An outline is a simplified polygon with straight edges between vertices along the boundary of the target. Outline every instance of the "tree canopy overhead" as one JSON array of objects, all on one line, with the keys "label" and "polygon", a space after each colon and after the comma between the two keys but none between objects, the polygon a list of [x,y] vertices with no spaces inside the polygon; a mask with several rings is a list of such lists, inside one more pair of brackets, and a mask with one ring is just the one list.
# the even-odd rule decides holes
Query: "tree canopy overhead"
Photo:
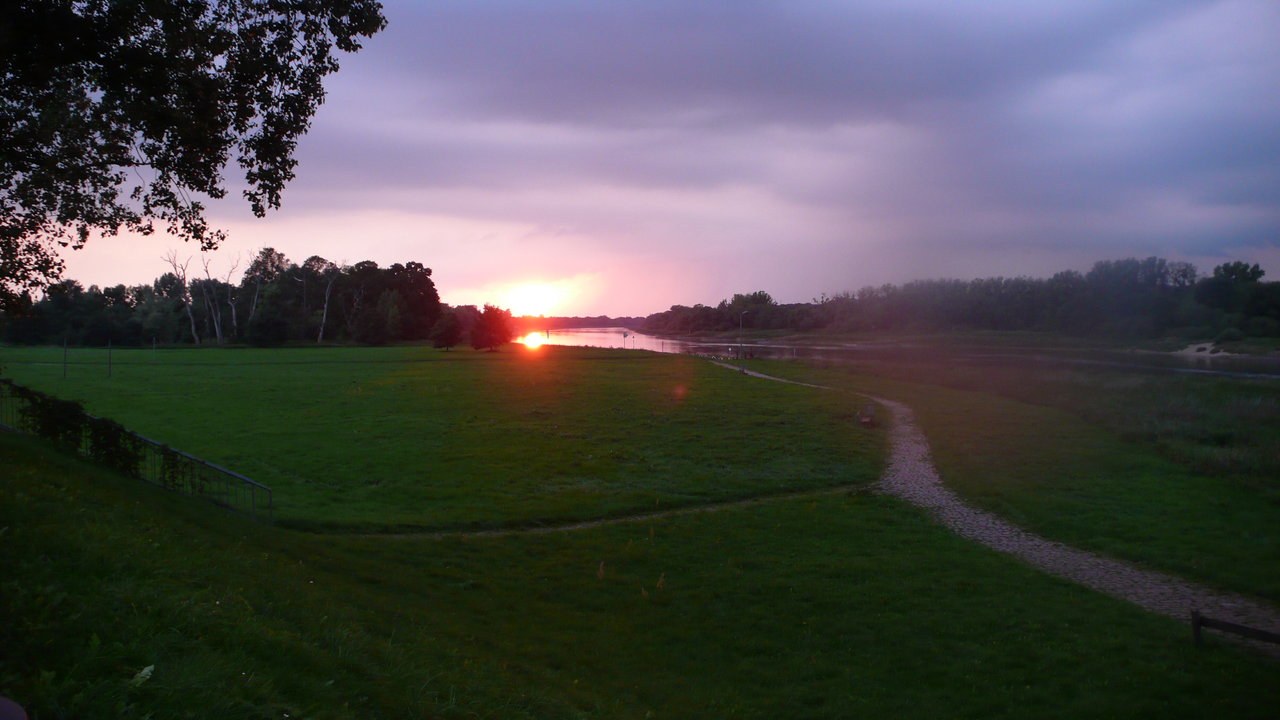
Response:
[{"label": "tree canopy overhead", "polygon": [[56,247],[81,247],[93,232],[112,235],[124,229],[149,234],[159,225],[174,234],[211,250],[224,236],[207,224],[201,199],[225,197],[223,171],[233,156],[245,177],[244,197],[258,217],[279,206],[283,186],[294,177],[294,148],[324,97],[322,79],[339,68],[334,51],[356,52],[361,37],[370,37],[386,25],[377,0],[8,0],[0,14],[0,253],[0,302],[57,278],[62,267]]}]

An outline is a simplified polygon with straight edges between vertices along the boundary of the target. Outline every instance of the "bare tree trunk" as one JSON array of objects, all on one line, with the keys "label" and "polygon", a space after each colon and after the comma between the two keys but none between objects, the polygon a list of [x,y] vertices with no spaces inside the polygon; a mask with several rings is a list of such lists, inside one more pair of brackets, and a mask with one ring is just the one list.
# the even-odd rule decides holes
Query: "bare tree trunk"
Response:
[{"label": "bare tree trunk", "polygon": [[338,274],[336,272],[331,274],[330,278],[325,291],[322,315],[317,341],[318,345],[323,342],[324,332],[327,319],[327,313],[332,289]]},{"label": "bare tree trunk", "polygon": [[200,345],[200,338],[196,328],[194,317],[191,307],[191,304],[188,300],[185,304],[186,312],[190,322],[190,327],[194,343],[194,344]]},{"label": "bare tree trunk", "polygon": [[255,282],[255,288],[250,310],[249,316],[247,320],[247,324],[251,324],[255,316],[261,289],[261,279],[257,278]]},{"label": "bare tree trunk", "polygon": [[172,269],[175,276],[180,280],[182,287],[182,301],[189,320],[191,333],[195,344],[200,344],[200,339],[192,310],[192,298],[187,280],[187,267],[190,263],[191,257],[184,263],[178,264],[176,251],[171,251],[168,255],[164,257]]},{"label": "bare tree trunk", "polygon": [[217,344],[220,345],[224,344],[221,322],[220,306],[217,301],[216,297],[210,298],[210,282],[207,281],[201,284],[202,295],[207,312],[208,312],[213,326]]},{"label": "bare tree trunk", "polygon": [[217,344],[221,346],[224,342],[222,330],[220,305],[216,297],[210,298],[211,286],[216,293],[216,283],[211,276],[210,269],[210,260],[206,255],[202,260],[206,278],[201,285],[202,293],[206,310],[209,314],[213,326]]},{"label": "bare tree trunk", "polygon": [[236,292],[236,287],[231,284],[230,280],[239,264],[240,257],[238,253],[235,259],[227,273],[224,280],[227,290],[226,302],[230,310],[232,338],[239,338],[240,334],[238,329],[237,312],[235,301]]},{"label": "bare tree trunk", "polygon": [[232,336],[234,338],[239,338],[240,334],[238,327],[237,313],[234,294],[229,288],[226,301],[230,309]]}]

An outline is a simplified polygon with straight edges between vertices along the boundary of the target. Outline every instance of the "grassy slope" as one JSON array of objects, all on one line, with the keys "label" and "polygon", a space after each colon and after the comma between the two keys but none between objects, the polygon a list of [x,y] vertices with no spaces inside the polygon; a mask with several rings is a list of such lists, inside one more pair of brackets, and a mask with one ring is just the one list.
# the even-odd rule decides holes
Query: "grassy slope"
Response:
[{"label": "grassy slope", "polygon": [[[1194,471],[1187,463],[1167,459],[1153,444],[1129,439],[1061,410],[981,393],[856,374],[845,369],[815,369],[795,364],[756,362],[762,370],[901,400],[913,408],[946,483],[971,500],[1052,539],[1134,560],[1223,587],[1277,600],[1280,596],[1280,507],[1273,489],[1236,477]],[[1218,382],[1212,379],[1174,378],[1173,383]],[[1178,402],[1159,395],[1150,402]]]},{"label": "grassy slope", "polygon": [[[258,526],[208,506],[99,471],[12,436],[0,434],[0,694],[18,698],[40,718],[178,717],[209,718],[610,717],[708,717],[1271,718],[1280,696],[1274,663],[1217,643],[1197,650],[1183,626],[1050,578],[946,533],[908,506],[877,496],[833,496],[554,535],[433,541],[310,535]],[[155,665],[150,679],[130,685],[139,669]]]},{"label": "grassy slope", "polygon": [[873,481],[878,474],[879,438],[851,431],[847,409],[828,395],[786,385],[745,386],[730,372],[689,357],[551,347],[498,353],[444,352],[424,348],[255,350],[116,351],[112,377],[106,377],[105,351],[75,350],[67,379],[62,379],[61,349],[6,349],[0,360],[14,380],[55,395],[84,401],[87,408],[148,436],[243,473],[273,487],[280,519],[297,527],[367,529],[504,525],[601,516],[809,487]]}]

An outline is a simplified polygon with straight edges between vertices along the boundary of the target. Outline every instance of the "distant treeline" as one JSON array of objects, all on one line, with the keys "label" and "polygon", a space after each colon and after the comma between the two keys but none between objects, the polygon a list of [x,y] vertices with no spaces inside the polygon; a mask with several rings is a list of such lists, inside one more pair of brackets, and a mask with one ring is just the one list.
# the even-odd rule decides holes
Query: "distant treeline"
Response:
[{"label": "distant treeline", "polygon": [[551,330],[574,328],[605,328],[614,327],[637,328],[641,327],[646,319],[641,317],[621,317],[597,316],[586,317],[550,316],[530,316],[526,315],[513,318],[512,322],[517,334],[526,334],[530,332],[539,332]]},{"label": "distant treeline", "polygon": [[230,282],[234,268],[222,277],[213,277],[206,266],[198,277],[172,255],[169,259],[171,270],[147,285],[84,288],[72,279],[49,287],[38,302],[26,296],[0,316],[5,342],[28,344],[116,345],[249,343],[268,346],[290,342],[348,342],[371,344],[434,339],[446,346],[457,344],[472,331],[484,313],[473,306],[451,309],[441,303],[432,278],[432,270],[414,261],[382,268],[370,260],[343,267],[315,255],[297,265],[272,248],[264,248],[254,257],[237,285]]},{"label": "distant treeline", "polygon": [[26,297],[0,315],[4,342],[27,344],[125,345],[246,343],[264,345],[305,342],[379,344],[402,341],[429,341],[444,348],[468,339],[475,347],[492,347],[519,333],[567,328],[619,326],[675,334],[743,328],[839,332],[974,330],[1041,331],[1078,335],[1140,338],[1174,336],[1191,340],[1280,336],[1280,282],[1264,282],[1261,267],[1240,262],[1223,263],[1203,278],[1191,264],[1154,257],[1097,262],[1089,272],[1063,271],[1047,279],[1022,277],[924,281],[865,288],[804,303],[779,304],[765,291],[736,295],[715,305],[676,306],[646,318],[574,317],[512,317],[498,308],[442,305],[428,268],[414,261],[382,268],[370,260],[343,267],[314,255],[299,265],[269,247],[254,257],[238,284],[214,276],[192,277],[187,266],[170,257],[171,270],[149,285],[84,288],[72,279],[50,287],[39,301]]},{"label": "distant treeline", "polygon": [[777,304],[766,291],[737,295],[714,306],[676,306],[648,317],[641,327],[647,332],[683,333],[743,328],[859,332],[896,330],[923,331],[956,330],[1044,331],[1078,335],[1140,338],[1174,336],[1195,339],[1280,336],[1280,283],[1260,281],[1264,274],[1259,266],[1236,261],[1215,267],[1211,276],[1200,278],[1194,265],[1154,257],[1097,262],[1089,272],[1063,271],[1047,279],[1022,277],[963,280],[931,280],[864,288],[856,292],[824,296],[809,303]]}]

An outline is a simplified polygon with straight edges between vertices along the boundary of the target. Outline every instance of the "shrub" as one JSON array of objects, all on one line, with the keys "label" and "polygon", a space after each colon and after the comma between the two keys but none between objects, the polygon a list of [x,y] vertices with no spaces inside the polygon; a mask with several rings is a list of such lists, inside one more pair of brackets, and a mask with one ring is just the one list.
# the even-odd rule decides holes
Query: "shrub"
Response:
[{"label": "shrub", "polygon": [[1275,337],[1280,336],[1280,321],[1270,317],[1260,316],[1254,316],[1247,320],[1244,328],[1247,335],[1255,337]]},{"label": "shrub", "polygon": [[25,401],[24,406],[19,411],[23,428],[29,433],[54,442],[76,451],[80,449],[84,435],[84,429],[88,418],[79,404],[73,401],[60,400],[16,385],[10,385],[14,395]]},{"label": "shrub", "polygon": [[143,456],[143,450],[141,441],[116,422],[103,418],[88,418],[86,424],[89,442],[88,455],[94,461],[128,475],[139,478],[141,474],[140,468]]},{"label": "shrub", "polygon": [[1241,341],[1245,339],[1245,335],[1240,329],[1233,327],[1229,327],[1224,330],[1215,338],[1214,343],[1217,344]]}]

